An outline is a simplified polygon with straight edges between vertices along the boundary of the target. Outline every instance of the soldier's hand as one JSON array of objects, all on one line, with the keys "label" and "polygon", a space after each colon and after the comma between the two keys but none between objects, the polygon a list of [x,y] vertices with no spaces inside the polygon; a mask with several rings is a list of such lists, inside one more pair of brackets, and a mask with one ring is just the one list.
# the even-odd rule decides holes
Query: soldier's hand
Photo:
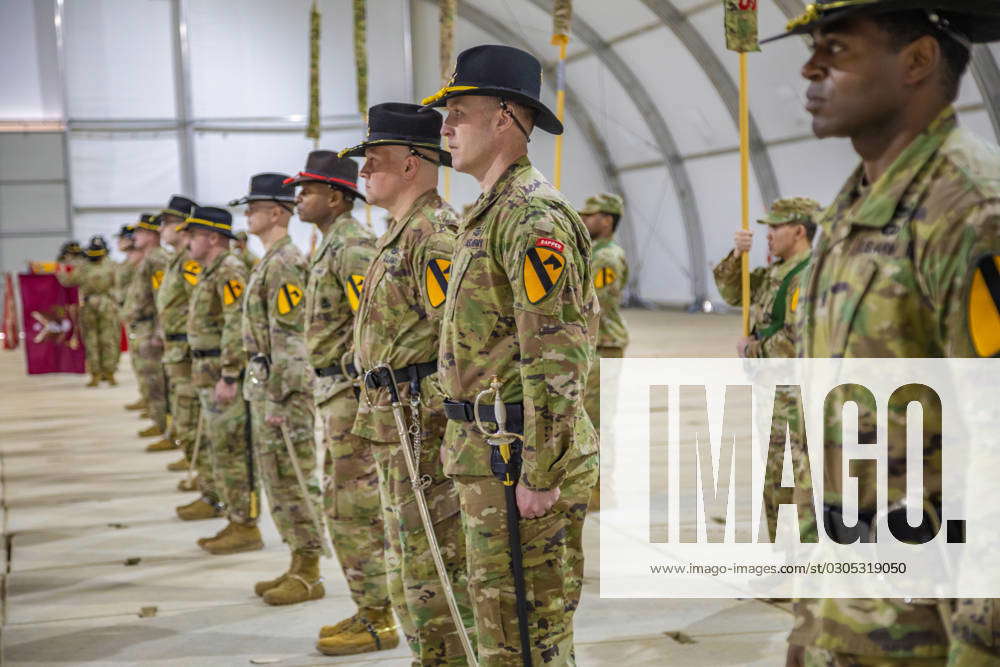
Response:
[{"label": "soldier's hand", "polygon": [[220,378],[214,388],[214,397],[217,402],[225,403],[229,403],[236,397],[237,387],[237,383],[227,384],[224,380]]},{"label": "soldier's hand", "polygon": [[266,417],[266,421],[269,425],[279,427],[284,424],[285,420],[284,416],[276,415],[271,415]]},{"label": "soldier's hand", "polygon": [[743,336],[739,339],[737,345],[737,351],[739,357],[744,358],[747,356],[747,348],[752,341],[756,340],[752,337]]},{"label": "soldier's hand", "polygon": [[557,487],[551,490],[545,491],[534,491],[519,484],[515,486],[517,505],[522,518],[529,519],[540,517],[546,514],[560,497],[560,489]]},{"label": "soldier's hand", "polygon": [[749,230],[738,229],[734,236],[734,244],[737,255],[750,251],[752,243],[753,232]]},{"label": "soldier's hand", "polygon": [[786,660],[785,667],[803,667],[804,663],[804,648],[800,646],[789,645],[786,655]]}]

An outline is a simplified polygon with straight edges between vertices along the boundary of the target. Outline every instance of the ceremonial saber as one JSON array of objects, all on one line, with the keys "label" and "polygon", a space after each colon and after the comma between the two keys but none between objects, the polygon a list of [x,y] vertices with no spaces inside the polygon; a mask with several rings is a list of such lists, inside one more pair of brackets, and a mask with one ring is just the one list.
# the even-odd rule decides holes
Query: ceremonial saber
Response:
[{"label": "ceremonial saber", "polygon": [[196,436],[192,454],[192,458],[189,464],[187,475],[187,480],[189,487],[193,482],[193,472],[196,467],[196,462],[198,458],[202,441],[203,427],[203,418],[200,408],[196,431]]},{"label": "ceremonial saber", "polygon": [[328,558],[332,557],[332,552],[326,538],[326,532],[322,521],[315,505],[312,500],[306,481],[299,462],[295,453],[293,444],[287,431],[285,424],[283,422],[279,427],[297,479],[303,494],[305,503],[320,538],[324,555]]}]

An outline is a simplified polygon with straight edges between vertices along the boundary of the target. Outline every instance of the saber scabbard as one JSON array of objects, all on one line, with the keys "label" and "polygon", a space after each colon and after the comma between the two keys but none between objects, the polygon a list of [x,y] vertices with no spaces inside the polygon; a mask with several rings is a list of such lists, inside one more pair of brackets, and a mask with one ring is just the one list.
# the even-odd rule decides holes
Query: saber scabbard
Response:
[{"label": "saber scabbard", "polygon": [[283,422],[279,427],[290,460],[302,493],[306,507],[313,522],[322,545],[324,555],[328,558],[332,557],[332,552],[326,538],[326,532],[319,513],[310,493],[305,477],[303,473],[286,426]]},{"label": "saber scabbard", "polygon": [[196,464],[200,451],[203,432],[203,416],[199,406],[199,414],[197,423],[195,441],[192,453],[192,457],[187,472],[187,480],[189,486],[193,483],[193,475],[196,468]]}]

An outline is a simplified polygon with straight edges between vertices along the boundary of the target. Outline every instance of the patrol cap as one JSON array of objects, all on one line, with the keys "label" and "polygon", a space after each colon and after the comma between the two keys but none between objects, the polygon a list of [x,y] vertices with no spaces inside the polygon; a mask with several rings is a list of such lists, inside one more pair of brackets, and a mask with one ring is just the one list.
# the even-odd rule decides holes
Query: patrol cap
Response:
[{"label": "patrol cap", "polygon": [[454,73],[448,83],[433,95],[422,100],[423,105],[429,107],[444,107],[448,99],[465,95],[475,95],[495,97],[527,106],[536,111],[535,126],[549,133],[557,135],[562,134],[563,126],[556,116],[540,99],[542,76],[541,64],[533,55],[516,48],[498,45],[482,45],[465,50],[458,55]]},{"label": "patrol cap", "polygon": [[290,176],[280,173],[267,172],[251,176],[249,186],[249,192],[241,198],[230,201],[229,206],[239,206],[254,201],[271,201],[294,204],[295,200],[295,187]]},{"label": "patrol cap", "polygon": [[815,200],[803,197],[778,199],[773,203],[767,215],[757,221],[758,223],[775,226],[794,222],[815,224],[815,217],[822,210],[822,206]]},{"label": "patrol cap", "polygon": [[142,213],[135,225],[135,229],[143,229],[159,233],[162,220],[160,214]]},{"label": "patrol cap", "polygon": [[172,215],[184,219],[190,216],[192,211],[197,205],[194,201],[186,197],[179,195],[173,195],[170,200],[166,208],[161,211],[161,215]]},{"label": "patrol cap", "polygon": [[622,216],[624,207],[622,197],[609,193],[602,193],[587,198],[583,208],[579,212],[580,216],[600,213]]},{"label": "patrol cap", "polygon": [[232,216],[227,210],[215,207],[199,207],[194,208],[192,213],[184,222],[179,229],[189,231],[199,228],[215,232],[231,239],[235,238],[232,228]]},{"label": "patrol cap", "polygon": [[93,235],[89,241],[88,246],[85,252],[88,257],[94,259],[108,255],[108,247],[107,242],[102,235]]},{"label": "patrol cap", "polygon": [[441,115],[427,108],[412,104],[402,103],[384,103],[370,107],[368,114],[367,140],[357,145],[340,151],[339,157],[363,157],[367,148],[380,145],[399,145],[409,147],[411,153],[423,159],[434,162],[414,149],[420,148],[436,152],[439,157],[438,165],[451,167],[451,154],[442,148],[440,131],[443,121]]},{"label": "patrol cap", "polygon": [[819,0],[807,6],[805,12],[788,23],[785,33],[760,41],[764,43],[797,34],[806,34],[831,23],[853,17],[917,10],[923,10],[927,13],[929,20],[940,28],[942,32],[967,45],[971,43],[982,43],[1000,40],[1000,3],[996,0]]},{"label": "patrol cap", "polygon": [[307,182],[319,182],[324,183],[347,192],[354,196],[366,201],[358,188],[357,178],[358,174],[358,164],[349,158],[341,158],[335,152],[326,150],[316,150],[309,153],[305,168],[294,177],[287,178],[282,182],[286,185],[290,184],[294,186]]}]

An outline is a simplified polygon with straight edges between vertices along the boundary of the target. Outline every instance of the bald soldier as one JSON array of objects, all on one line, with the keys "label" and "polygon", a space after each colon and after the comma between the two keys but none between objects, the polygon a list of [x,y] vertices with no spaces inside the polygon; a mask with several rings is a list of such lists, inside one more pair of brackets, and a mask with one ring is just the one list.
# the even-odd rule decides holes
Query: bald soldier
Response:
[{"label": "bald soldier", "polygon": [[[563,126],[539,99],[541,76],[540,62],[526,52],[503,46],[478,46],[460,53],[451,82],[423,103],[448,110],[441,132],[448,140],[455,169],[477,178],[483,193],[460,224],[442,319],[438,374],[446,397],[445,410],[449,420],[443,447],[446,473],[455,480],[465,526],[470,595],[474,611],[480,665],[522,665],[528,651],[534,664],[574,664],[572,619],[579,602],[583,563],[582,530],[588,503],[598,472],[597,437],[583,404],[588,371],[593,362],[599,307],[593,284],[590,237],[574,208],[532,165],[527,155],[528,138],[535,127],[559,135]],[[506,412],[506,429],[515,435],[512,457],[505,461],[503,447],[493,451],[475,422],[474,400],[496,384]],[[523,591],[531,591],[531,601],[521,597],[512,566],[519,553],[523,563]],[[498,417],[491,396],[477,416],[494,426]],[[511,526],[520,529],[519,551],[510,549]]]},{"label": "bald soldier", "polygon": [[[1000,40],[1000,3],[965,0],[869,0],[849,2],[819,2],[789,26],[789,33],[811,35],[813,50],[801,73],[809,82],[806,110],[813,116],[813,131],[819,138],[848,137],[862,162],[818,221],[823,230],[802,283],[797,315],[797,350],[800,356],[846,358],[996,357],[1000,352],[1000,300],[994,290],[1000,258],[1000,151],[959,127],[953,104],[970,59],[971,44]],[[997,600],[825,599],[798,603],[788,656],[788,665],[996,665],[1000,660],[995,620],[1000,614]],[[837,538],[849,542],[843,533],[840,423],[829,419],[825,444],[823,519]],[[924,473],[927,504],[919,531],[938,523],[941,504],[940,474]],[[940,431],[933,432],[942,417],[926,407],[924,417],[925,465],[940,465]],[[890,444],[887,497],[906,498],[906,467],[890,463],[906,460],[906,450],[894,451]],[[875,519],[875,490],[859,493],[857,528],[864,540]],[[858,433],[875,432],[876,414],[859,407]],[[888,413],[889,429],[906,427],[905,407]],[[886,518],[907,521],[905,501]],[[847,397],[831,393],[826,401],[837,406]]]}]

